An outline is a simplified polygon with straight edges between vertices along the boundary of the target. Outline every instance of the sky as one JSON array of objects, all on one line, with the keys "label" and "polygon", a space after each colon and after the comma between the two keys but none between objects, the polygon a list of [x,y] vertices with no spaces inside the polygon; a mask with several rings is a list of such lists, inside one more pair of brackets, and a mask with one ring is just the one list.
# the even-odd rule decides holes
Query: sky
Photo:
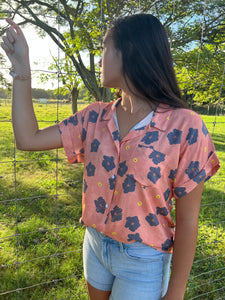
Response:
[{"label": "sky", "polygon": [[[23,31],[27,40],[29,48],[30,57],[31,71],[38,70],[48,70],[48,68],[53,61],[51,56],[58,57],[58,47],[52,40],[49,36],[43,37],[45,38],[40,38],[36,32],[35,29],[28,25],[27,28],[23,27]],[[32,72],[32,87],[37,88],[55,89],[58,85],[57,81],[50,80],[45,83],[40,81],[40,74],[44,72],[38,72],[34,71],[36,72]],[[63,55],[62,51],[59,52],[60,57],[64,56]]]},{"label": "sky", "polygon": [[[58,50],[57,45],[53,42],[49,36],[43,37],[45,38],[40,38],[33,27],[28,25],[22,29],[27,40],[29,48],[30,58],[31,70],[35,72],[32,72],[32,87],[37,88],[54,89],[58,87],[58,82],[51,80],[45,83],[40,81],[40,73],[44,73],[35,71],[38,70],[48,70],[48,68],[53,61],[51,56],[58,57],[58,51],[61,58],[63,57],[63,52]],[[2,67],[10,67],[10,63],[7,57],[6,59],[6,65]],[[0,51],[6,57],[3,50],[1,48]],[[1,25],[6,22],[1,20]],[[10,77],[6,76],[8,77],[10,81]]]}]

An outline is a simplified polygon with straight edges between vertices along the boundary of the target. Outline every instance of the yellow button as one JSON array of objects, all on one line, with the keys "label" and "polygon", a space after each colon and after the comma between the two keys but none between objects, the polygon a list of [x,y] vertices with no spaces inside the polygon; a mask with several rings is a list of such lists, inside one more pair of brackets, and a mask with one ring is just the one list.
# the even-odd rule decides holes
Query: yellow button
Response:
[{"label": "yellow button", "polygon": [[167,119],[168,121],[170,118],[170,116],[168,116]]},{"label": "yellow button", "polygon": [[116,235],[116,232],[112,232],[112,235]]},{"label": "yellow button", "polygon": [[79,135],[78,138],[81,139],[81,135]]},{"label": "yellow button", "polygon": [[155,198],[160,199],[160,195],[159,194],[155,196],[157,197]]},{"label": "yellow button", "polygon": [[129,150],[130,148],[130,146],[128,144],[126,147],[126,150]]},{"label": "yellow button", "polygon": [[133,158],[133,162],[137,163],[136,162],[139,160],[137,158]]},{"label": "yellow button", "polygon": [[102,128],[102,132],[106,131],[105,130],[105,128]]},{"label": "yellow button", "polygon": [[118,192],[116,191],[114,191],[114,195],[118,195]]},{"label": "yellow button", "polygon": [[100,182],[98,182],[98,186],[101,187],[102,187],[102,183]]},{"label": "yellow button", "polygon": [[141,206],[142,205],[142,201],[139,201],[138,204],[138,206]]},{"label": "yellow button", "polygon": [[96,225],[94,224],[91,226],[94,228],[96,228]]},{"label": "yellow button", "polygon": [[211,163],[214,164],[215,162],[214,158],[213,160],[212,158]]},{"label": "yellow button", "polygon": [[207,151],[207,147],[205,147],[204,150],[205,153]]}]

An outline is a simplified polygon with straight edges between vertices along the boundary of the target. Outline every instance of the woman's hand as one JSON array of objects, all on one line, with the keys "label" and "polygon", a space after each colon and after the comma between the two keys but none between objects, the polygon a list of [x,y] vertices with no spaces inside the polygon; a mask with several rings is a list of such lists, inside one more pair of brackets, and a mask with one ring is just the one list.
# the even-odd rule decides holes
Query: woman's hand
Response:
[{"label": "woman's hand", "polygon": [[3,41],[1,45],[13,66],[15,70],[15,72],[20,73],[22,72],[22,76],[24,72],[28,72],[29,62],[29,50],[27,42],[23,33],[20,27],[11,20],[10,19],[6,19],[6,20],[10,25],[10,26],[6,31],[5,37],[4,35],[3,37]]},{"label": "woman's hand", "polygon": [[32,151],[40,151],[58,148],[62,146],[61,136],[60,135],[57,124],[40,130],[39,129],[32,103],[31,78],[30,74],[29,53],[27,42],[22,31],[19,26],[9,19],[5,19],[10,25],[10,27],[3,38],[3,42],[1,45],[12,64],[13,68],[13,73],[11,70],[11,74],[14,78],[13,85],[12,118],[13,127],[17,148],[21,150]]}]

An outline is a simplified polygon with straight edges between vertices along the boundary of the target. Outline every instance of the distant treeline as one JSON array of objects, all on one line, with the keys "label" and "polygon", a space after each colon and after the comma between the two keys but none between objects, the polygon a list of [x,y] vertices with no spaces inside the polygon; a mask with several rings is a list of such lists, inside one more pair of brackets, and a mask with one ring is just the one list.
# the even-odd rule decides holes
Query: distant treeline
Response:
[{"label": "distant treeline", "polygon": [[[58,91],[56,90],[47,90],[35,88],[32,88],[32,98],[38,99],[42,98],[51,99],[61,99],[59,100],[67,99],[69,98],[69,94],[67,95],[58,94]],[[0,98],[3,99],[7,99],[11,98],[11,92],[8,90],[4,89],[0,89]]]}]

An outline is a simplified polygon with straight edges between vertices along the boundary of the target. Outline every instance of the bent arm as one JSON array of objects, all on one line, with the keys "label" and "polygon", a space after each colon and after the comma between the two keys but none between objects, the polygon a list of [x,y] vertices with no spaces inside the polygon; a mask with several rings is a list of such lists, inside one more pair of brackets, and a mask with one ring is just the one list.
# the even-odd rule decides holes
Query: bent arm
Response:
[{"label": "bent arm", "polygon": [[[30,151],[38,151],[54,149],[62,147],[62,143],[59,131],[58,125],[54,125],[40,130],[38,125],[34,111],[32,102],[31,89],[31,83],[30,79],[26,80],[18,80],[14,79],[13,86],[12,114],[12,118],[14,134],[17,148],[21,150]],[[21,70],[22,73],[22,67]]]},{"label": "bent arm", "polygon": [[51,126],[41,130],[39,129],[33,107],[32,99],[30,71],[29,52],[28,46],[26,40],[20,27],[7,18],[7,22],[12,26],[6,31],[6,34],[3,38],[3,43],[1,44],[13,66],[14,72],[22,77],[14,78],[13,83],[12,119],[15,139],[17,147],[21,150],[46,150],[63,147],[58,127],[57,125]]},{"label": "bent arm", "polygon": [[204,185],[204,182],[201,182],[193,191],[177,200],[176,201],[176,229],[173,255],[171,275],[167,293],[162,299],[165,300],[183,300],[184,295],[186,286],[193,262],[196,248],[198,232],[198,221],[200,206],[201,198]]}]

